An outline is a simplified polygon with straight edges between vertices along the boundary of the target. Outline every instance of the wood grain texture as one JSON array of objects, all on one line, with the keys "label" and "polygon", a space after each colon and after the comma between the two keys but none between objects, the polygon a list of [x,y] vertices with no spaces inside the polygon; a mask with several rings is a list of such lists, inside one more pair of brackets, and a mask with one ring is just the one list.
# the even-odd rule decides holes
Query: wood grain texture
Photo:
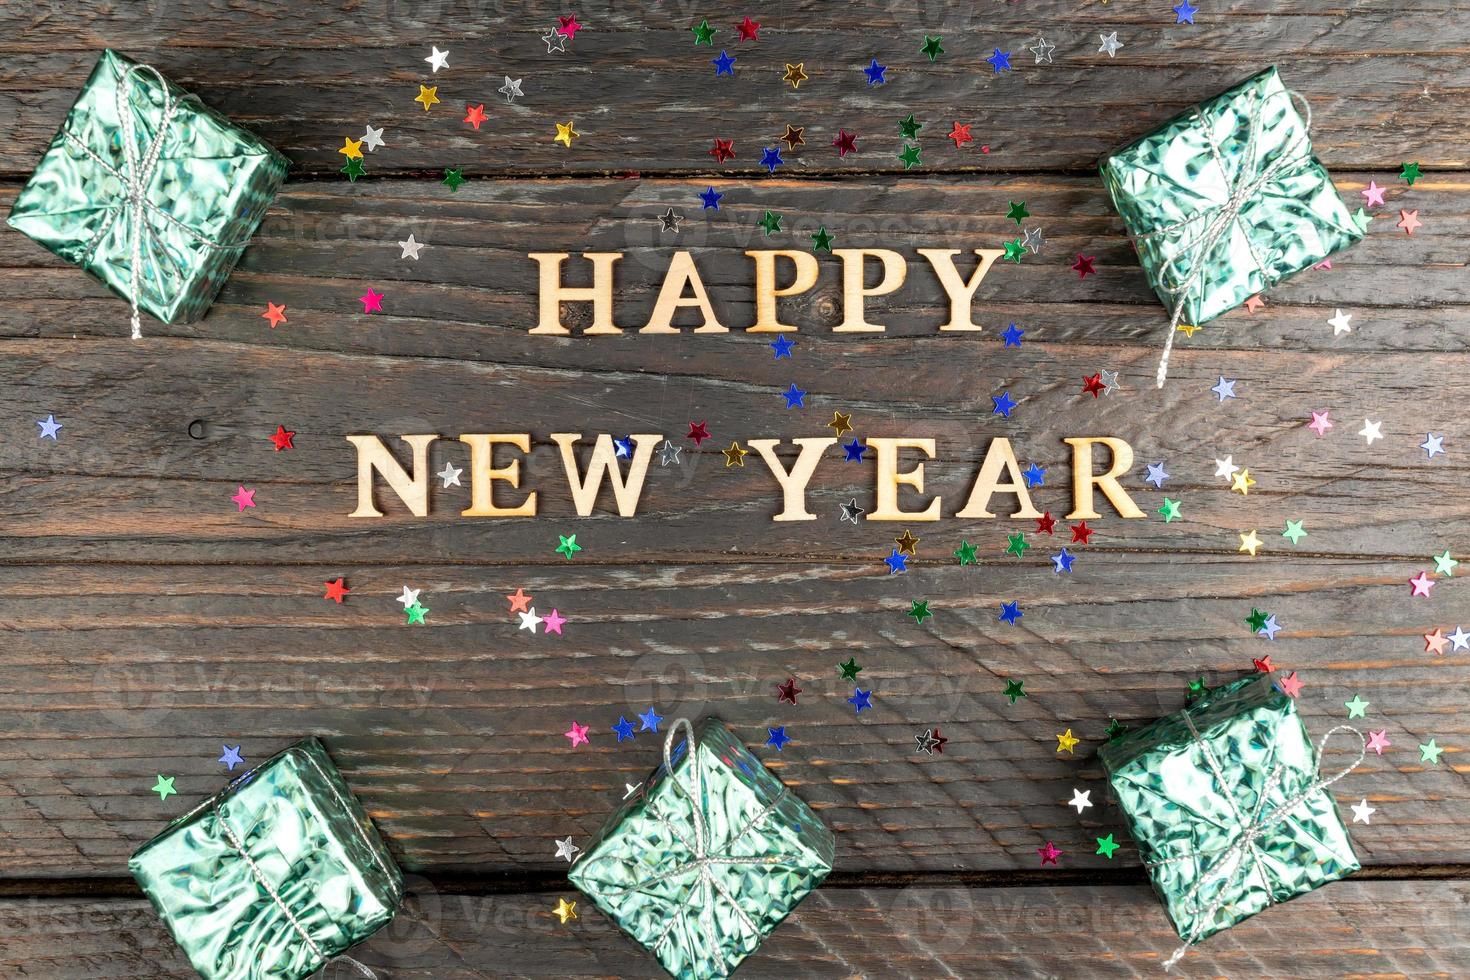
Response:
[{"label": "wood grain texture", "polygon": [[[1111,862],[1095,855],[1095,837],[1123,830],[1093,755],[1111,716],[1133,726],[1181,707],[1187,682],[1201,675],[1219,683],[1268,653],[1307,680],[1300,710],[1316,734],[1340,723],[1355,693],[1371,703],[1366,726],[1385,729],[1394,746],[1336,786],[1343,807],[1366,797],[1381,813],[1353,836],[1369,865],[1470,861],[1461,817],[1470,802],[1462,690],[1470,679],[1470,654],[1424,654],[1422,615],[1407,599],[1410,566],[1324,559],[1260,560],[1244,576],[1236,563],[1211,556],[1088,555],[1066,587],[1044,568],[921,566],[897,584],[869,568],[823,562],[637,566],[64,566],[0,568],[0,618],[26,626],[0,653],[0,710],[16,720],[3,752],[0,812],[9,874],[44,877],[118,874],[131,850],[224,781],[218,746],[239,743],[256,762],[306,732],[320,733],[405,868],[423,872],[555,870],[553,838],[586,839],[659,758],[651,735],[619,746],[609,726],[654,704],[665,716],[718,714],[753,748],[765,741],[767,725],[786,725],[794,744],[757,753],[835,829],[839,871],[1031,869],[1046,839],[1065,850],[1065,867],[1110,867],[1137,862],[1130,846]],[[518,586],[571,619],[562,638],[519,632],[503,598]],[[835,664],[854,656],[877,709],[855,716]],[[406,628],[395,597],[404,585],[422,589],[430,626]],[[1274,645],[1247,632],[1243,617],[1260,605],[1285,624]],[[915,755],[914,734],[937,724],[951,741],[943,757]],[[343,607],[322,600],[320,582],[346,572],[353,592]],[[1437,597],[1435,614],[1470,623],[1463,590]],[[570,750],[562,733],[573,718],[593,728],[593,746]],[[148,789],[158,771],[176,776],[180,796],[162,804]],[[773,688],[790,675],[805,689],[798,707],[777,705]],[[1020,596],[1026,614],[1018,628],[997,621],[999,602]],[[1416,745],[1434,735],[1447,750],[1439,766],[1421,765]],[[905,614],[911,598],[924,596],[936,615],[919,629]],[[1069,726],[1084,742],[1074,757],[1057,753],[1055,736]],[[1100,805],[1081,818],[1065,804],[1077,786]],[[1029,697],[1013,706],[1001,695],[1007,678],[1023,678]],[[1347,738],[1329,746],[1328,764],[1351,762]]]},{"label": "wood grain texture", "polygon": [[[0,151],[0,172],[25,174],[45,148],[104,44],[154,64],[176,82],[280,147],[301,173],[334,173],[343,163],[335,149],[367,123],[386,128],[387,145],[367,161],[369,173],[466,167],[469,174],[713,170],[712,138],[735,138],[736,159],[718,168],[722,173],[760,174],[760,149],[773,144],[787,122],[808,126],[807,145],[789,156],[791,171],[822,174],[901,170],[897,121],[913,112],[920,122],[925,167],[996,171],[1093,167],[1100,154],[1274,61],[1315,107],[1313,143],[1329,166],[1394,166],[1408,158],[1436,168],[1465,167],[1468,9],[1462,0],[1435,2],[1414,10],[1248,0],[1216,4],[1193,27],[1167,25],[1168,12],[1075,4],[857,3],[835,8],[814,0],[753,12],[764,26],[758,43],[737,45],[733,28],[741,13],[682,3],[632,6],[600,0],[577,9],[586,26],[565,54],[548,55],[539,35],[555,24],[555,11],[511,0],[373,0],[311,4],[278,19],[270,2],[152,0],[101,7],[83,19],[60,0],[45,0],[0,11],[5,65],[0,71],[0,113],[19,122]],[[974,122],[976,143],[959,152],[943,136],[954,119]],[[706,15],[719,30],[715,48],[695,47],[689,27]],[[422,60],[431,41],[451,50],[450,68],[433,75]],[[571,119],[583,135],[569,151],[552,142],[554,123]],[[858,152],[840,160],[830,145],[840,126],[859,135]],[[492,119],[478,134],[461,122],[465,104],[484,103]],[[525,97],[508,106],[496,91],[504,75],[524,78]],[[932,66],[918,50],[925,33],[943,35],[946,54]],[[723,46],[736,56],[735,78],[715,78],[710,62]],[[890,66],[887,85],[868,87],[861,70],[873,57]],[[437,85],[443,103],[426,112],[413,101],[419,82]],[[1052,64],[1036,64],[1027,48],[1040,34],[1056,45]],[[795,91],[780,81],[788,62],[803,62],[811,78]],[[1099,52],[1098,34],[1118,30],[1125,47],[1112,59]],[[985,61],[995,49],[1011,50],[1014,71],[996,74]]]},{"label": "wood grain texture", "polygon": [[[1116,978],[1155,977],[1177,940],[1146,887],[994,888],[938,887],[824,889],[812,894],[740,969],[743,978],[890,976],[1044,978],[1061,977]],[[1470,897],[1466,883],[1347,880],[1264,912],[1193,949],[1177,971],[1183,977],[1300,977],[1455,978],[1470,972],[1470,944],[1462,927]],[[564,893],[478,896],[441,893],[419,878],[395,921],[353,954],[393,978],[436,980],[549,975],[590,978],[662,976],[646,955],[596,911],[578,902],[579,918],[563,928],[548,911]],[[183,978],[194,976],[145,901],[0,900],[0,966],[7,974],[70,980],[132,977]]]}]

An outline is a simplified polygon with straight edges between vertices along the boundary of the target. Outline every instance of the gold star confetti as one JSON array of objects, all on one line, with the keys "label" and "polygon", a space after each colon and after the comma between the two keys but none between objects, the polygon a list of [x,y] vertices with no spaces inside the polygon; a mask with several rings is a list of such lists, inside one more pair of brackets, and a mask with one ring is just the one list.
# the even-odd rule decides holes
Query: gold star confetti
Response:
[{"label": "gold star confetti", "polygon": [[354,140],[349,137],[344,137],[344,146],[339,148],[338,152],[346,156],[349,160],[354,159],[361,159],[363,155],[361,149],[363,140]]},{"label": "gold star confetti", "polygon": [[1240,541],[1239,552],[1248,552],[1253,557],[1257,556],[1257,551],[1262,543],[1258,537],[1255,528],[1247,533],[1243,533],[1239,534]]},{"label": "gold star confetti", "polygon": [[1058,743],[1057,752],[1067,751],[1070,754],[1075,754],[1074,749],[1080,740],[1073,736],[1072,731],[1069,727],[1065,732],[1056,736]]},{"label": "gold star confetti", "polygon": [[563,898],[559,898],[557,905],[553,910],[553,914],[557,915],[563,925],[570,919],[574,919],[578,918],[577,914],[575,910],[576,904],[575,900],[569,903]]},{"label": "gold star confetti", "polygon": [[432,105],[441,102],[437,96],[437,86],[431,87],[420,84],[420,90],[419,94],[414,101],[420,102],[423,106],[424,110],[428,111]]},{"label": "gold star confetti", "polygon": [[555,123],[557,134],[553,137],[553,141],[563,143],[566,147],[570,148],[573,139],[581,135],[573,127],[575,121],[569,121],[565,124]]},{"label": "gold star confetti", "polygon": [[801,82],[807,80],[808,76],[804,71],[804,62],[795,64],[786,64],[786,70],[782,80],[791,83],[793,90],[798,89]]},{"label": "gold star confetti", "polygon": [[1185,324],[1181,323],[1175,328],[1180,332],[1184,333],[1187,338],[1192,338],[1194,334],[1202,328],[1197,325]]},{"label": "gold star confetti", "polygon": [[832,421],[828,423],[828,427],[834,428],[835,436],[840,437],[849,432],[853,431],[850,414],[843,414],[834,410]]},{"label": "gold star confetti", "polygon": [[1250,478],[1248,469],[1243,469],[1232,476],[1232,492],[1239,492],[1244,496],[1248,495],[1249,487],[1256,485],[1256,481]]},{"label": "gold star confetti", "polygon": [[912,556],[916,554],[916,546],[921,539],[912,535],[906,528],[901,536],[894,539],[900,554]]},{"label": "gold star confetti", "polygon": [[726,467],[739,466],[744,467],[744,457],[750,452],[742,448],[736,441],[732,441],[730,448],[721,451],[725,457],[726,461]]}]

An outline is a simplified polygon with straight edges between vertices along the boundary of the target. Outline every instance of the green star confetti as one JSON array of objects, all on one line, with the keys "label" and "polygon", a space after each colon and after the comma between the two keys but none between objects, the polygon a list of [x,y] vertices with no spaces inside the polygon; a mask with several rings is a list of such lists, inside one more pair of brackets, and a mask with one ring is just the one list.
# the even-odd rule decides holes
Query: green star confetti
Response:
[{"label": "green star confetti", "polygon": [[913,600],[911,607],[907,615],[914,618],[917,624],[922,624],[924,620],[933,616],[929,609],[927,600]]},{"label": "green star confetti", "polygon": [[1009,699],[1011,704],[1015,704],[1018,699],[1029,697],[1023,689],[1024,681],[1007,680],[1004,695]]},{"label": "green star confetti", "polygon": [[581,546],[576,543],[576,534],[568,536],[563,536],[559,535],[559,546],[555,549],[558,553],[562,553],[567,560],[571,560],[575,553],[583,550]]},{"label": "green star confetti", "polygon": [[958,559],[961,566],[977,563],[976,551],[976,547],[972,545],[966,540],[962,540],[961,544],[953,553]]}]

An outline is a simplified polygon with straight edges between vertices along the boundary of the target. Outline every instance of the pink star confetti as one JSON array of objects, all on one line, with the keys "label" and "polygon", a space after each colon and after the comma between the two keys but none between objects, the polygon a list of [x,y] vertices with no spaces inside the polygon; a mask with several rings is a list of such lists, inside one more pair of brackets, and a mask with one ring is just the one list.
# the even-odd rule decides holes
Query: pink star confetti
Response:
[{"label": "pink star confetti", "polygon": [[374,292],[370,287],[366,294],[358,298],[363,304],[364,308],[364,313],[382,312],[381,301],[384,297],[384,294]]},{"label": "pink star confetti", "polygon": [[1381,756],[1384,748],[1390,747],[1393,744],[1388,740],[1386,729],[1378,731],[1370,731],[1366,748],[1375,751],[1377,755]]},{"label": "pink star confetti", "polygon": [[1381,206],[1385,204],[1384,195],[1387,189],[1377,185],[1375,181],[1370,180],[1370,185],[1359,192],[1365,199],[1365,206],[1371,207],[1376,205]]},{"label": "pink star confetti", "polygon": [[1312,419],[1308,426],[1316,432],[1319,438],[1325,435],[1326,431],[1333,427],[1334,423],[1330,420],[1329,415],[1330,410],[1324,410],[1320,412],[1312,411]]},{"label": "pink star confetti", "polygon": [[1429,597],[1432,589],[1436,583],[1434,580],[1429,578],[1426,572],[1422,571],[1414,578],[1409,580],[1412,589],[1411,597]]},{"label": "pink star confetti", "polygon": [[253,508],[257,506],[254,500],[254,495],[256,491],[247,489],[243,485],[239,486],[236,494],[229,498],[237,504],[237,513],[242,511],[248,507]]},{"label": "pink star confetti", "polygon": [[1412,235],[1415,229],[1422,226],[1422,222],[1418,218],[1419,211],[1417,210],[1400,210],[1400,220],[1396,226],[1403,228],[1408,235]]},{"label": "pink star confetti", "polygon": [[576,32],[584,27],[578,22],[575,14],[558,17],[559,25],[556,32],[565,36],[570,40],[574,40]]},{"label": "pink star confetti", "polygon": [[571,747],[575,747],[580,744],[590,744],[587,735],[589,730],[588,726],[581,725],[573,721],[569,730],[563,734],[571,741]]},{"label": "pink star confetti", "polygon": [[1332,268],[1332,263],[1331,259],[1326,259],[1312,266],[1312,270],[1323,270],[1330,271]]},{"label": "pink star confetti", "polygon": [[1292,698],[1298,697],[1303,687],[1303,683],[1298,677],[1297,673],[1294,671],[1278,680],[1278,686],[1283,693]]},{"label": "pink star confetti", "polygon": [[1441,628],[1436,627],[1432,633],[1423,634],[1423,638],[1425,642],[1425,651],[1434,653],[1438,655],[1443,654],[1446,646],[1450,641],[1448,637],[1444,636]]},{"label": "pink star confetti", "polygon": [[558,610],[554,608],[544,619],[544,629],[546,634],[555,633],[562,636],[562,625],[566,622],[565,618],[560,616]]},{"label": "pink star confetti", "polygon": [[1063,852],[1056,848],[1052,842],[1048,841],[1044,847],[1036,849],[1040,856],[1043,867],[1048,864],[1057,865],[1057,859]]}]

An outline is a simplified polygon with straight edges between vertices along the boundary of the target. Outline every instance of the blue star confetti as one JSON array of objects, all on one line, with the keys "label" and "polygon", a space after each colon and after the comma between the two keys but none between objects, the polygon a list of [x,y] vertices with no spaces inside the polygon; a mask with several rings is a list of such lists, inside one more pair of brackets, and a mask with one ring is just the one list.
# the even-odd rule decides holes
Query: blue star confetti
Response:
[{"label": "blue star confetti", "polygon": [[1069,552],[1067,548],[1063,547],[1058,554],[1050,556],[1050,560],[1054,563],[1054,573],[1058,574],[1063,573],[1070,573],[1076,556]]},{"label": "blue star confetti", "polygon": [[777,727],[768,727],[768,733],[767,745],[771,745],[779,751],[783,749],[785,744],[789,743],[790,739],[786,734],[784,726]]},{"label": "blue star confetti", "polygon": [[872,690],[866,691],[855,687],[854,694],[846,700],[855,706],[855,713],[859,714],[864,710],[872,707],[871,702]]},{"label": "blue star confetti", "polygon": [[1027,488],[1039,487],[1044,485],[1045,473],[1045,468],[1040,466],[1032,461],[1022,473],[1026,483]]},{"label": "blue star confetti", "polygon": [[727,51],[722,50],[719,56],[711,61],[716,70],[715,72],[716,76],[725,75],[734,76],[733,66],[737,59],[728,55]]},{"label": "blue star confetti", "polygon": [[999,73],[1012,70],[1010,62],[1011,52],[994,49],[993,55],[985,61],[991,64],[995,72]]},{"label": "blue star confetti", "polygon": [[1000,396],[991,396],[994,403],[993,414],[997,414],[1007,418],[1011,416],[1011,411],[1018,403],[1011,398],[1008,391],[1004,391]]},{"label": "blue star confetti", "polygon": [[632,740],[636,738],[633,724],[627,720],[624,716],[620,716],[618,722],[612,726],[612,730],[617,734],[619,743],[626,740]]},{"label": "blue star confetti", "polygon": [[808,392],[802,390],[793,382],[788,389],[783,395],[788,409],[795,408],[805,408],[804,400]]},{"label": "blue star confetti", "polygon": [[845,454],[845,461],[852,461],[861,462],[864,458],[867,447],[861,443],[854,437],[850,442],[842,444]]},{"label": "blue star confetti", "polygon": [[877,85],[886,83],[885,73],[888,66],[880,65],[876,58],[873,58],[869,66],[863,69],[865,75],[869,86]]},{"label": "blue star confetti", "polygon": [[1025,330],[1017,327],[1016,323],[1011,323],[1008,328],[1002,335],[1005,348],[1015,347],[1019,349],[1022,345],[1022,340]]},{"label": "blue star confetti", "polygon": [[907,556],[895,548],[891,554],[883,560],[889,567],[890,571],[890,575],[907,571]]},{"label": "blue star confetti", "polygon": [[651,705],[646,713],[639,714],[640,726],[639,731],[650,731],[657,732],[659,723],[663,720],[662,716],[658,715],[654,707]]},{"label": "blue star confetti", "polygon": [[795,345],[794,341],[789,340],[782,334],[769,344],[774,353],[774,359],[791,358],[792,356],[791,352]]},{"label": "blue star confetti", "polygon": [[724,195],[718,192],[711,186],[706,191],[699,194],[704,210],[719,210],[719,202]]},{"label": "blue star confetti", "polygon": [[1198,8],[1190,5],[1189,0],[1182,0],[1179,4],[1171,9],[1176,13],[1176,24],[1194,24],[1194,15],[1198,12]]},{"label": "blue star confetti", "polygon": [[1019,606],[1019,600],[1002,604],[1001,610],[998,619],[1014,626],[1024,614]]},{"label": "blue star confetti", "polygon": [[785,162],[780,154],[779,147],[769,147],[763,149],[763,156],[759,164],[767,168],[769,173],[774,173],[777,167]]}]

